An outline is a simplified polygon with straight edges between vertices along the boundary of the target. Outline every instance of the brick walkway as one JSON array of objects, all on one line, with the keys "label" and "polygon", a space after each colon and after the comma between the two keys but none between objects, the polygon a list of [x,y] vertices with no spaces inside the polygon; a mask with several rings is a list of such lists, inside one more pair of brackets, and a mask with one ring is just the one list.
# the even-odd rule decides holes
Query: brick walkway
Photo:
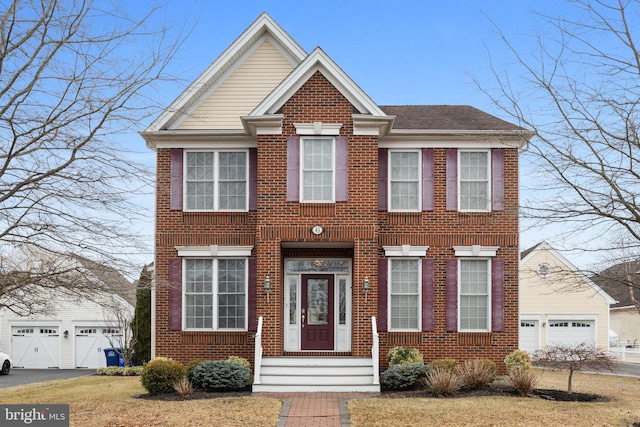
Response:
[{"label": "brick walkway", "polygon": [[331,392],[304,392],[300,393],[258,393],[262,396],[274,398],[283,401],[283,406],[277,427],[344,427],[350,425],[348,414],[346,407],[346,401],[357,398],[364,398],[379,395],[376,393],[359,393],[355,392],[351,393]]}]

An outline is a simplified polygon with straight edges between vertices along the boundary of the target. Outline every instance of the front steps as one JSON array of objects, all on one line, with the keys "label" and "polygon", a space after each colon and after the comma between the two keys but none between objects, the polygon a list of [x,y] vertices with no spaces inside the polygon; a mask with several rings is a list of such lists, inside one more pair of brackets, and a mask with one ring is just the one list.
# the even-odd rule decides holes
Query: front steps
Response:
[{"label": "front steps", "polygon": [[380,392],[380,384],[374,384],[373,363],[371,358],[345,357],[263,357],[260,372],[260,378],[256,378],[252,388],[253,392]]}]

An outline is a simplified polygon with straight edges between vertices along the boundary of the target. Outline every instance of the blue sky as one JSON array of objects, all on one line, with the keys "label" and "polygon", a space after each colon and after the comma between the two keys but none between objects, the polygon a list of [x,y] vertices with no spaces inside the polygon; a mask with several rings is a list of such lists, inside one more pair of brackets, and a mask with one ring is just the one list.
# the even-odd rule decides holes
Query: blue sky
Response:
[{"label": "blue sky", "polygon": [[[495,87],[496,83],[490,71],[490,63],[499,69],[513,70],[510,78],[517,79],[517,70],[511,66],[513,61],[497,34],[496,25],[521,52],[530,52],[535,34],[546,31],[537,13],[553,16],[562,15],[574,17],[579,13],[571,3],[558,0],[517,0],[377,1],[246,1],[168,0],[150,23],[154,25],[166,24],[172,27],[169,36],[174,36],[182,25],[190,31],[180,51],[171,64],[170,73],[178,77],[177,81],[161,85],[162,104],[167,106],[263,12],[268,12],[308,53],[319,45],[378,105],[431,104],[468,104],[500,117],[506,118],[475,85],[473,77],[485,88]],[[546,229],[523,233],[521,239],[522,250],[545,239],[554,244],[554,229]],[[156,5],[154,0],[142,0],[123,4],[128,13],[136,16]],[[581,268],[592,260],[568,253],[567,258]],[[131,147],[137,151],[144,151],[143,138],[136,138],[139,147]],[[141,130],[149,123],[141,124]]]}]

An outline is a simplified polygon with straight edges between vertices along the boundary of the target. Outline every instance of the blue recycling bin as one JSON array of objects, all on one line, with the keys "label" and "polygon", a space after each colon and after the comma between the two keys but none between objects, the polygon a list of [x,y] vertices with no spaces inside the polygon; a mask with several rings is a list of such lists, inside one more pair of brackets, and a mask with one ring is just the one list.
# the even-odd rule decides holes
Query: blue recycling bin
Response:
[{"label": "blue recycling bin", "polygon": [[117,366],[124,366],[124,360],[119,353],[120,349],[118,348],[107,348],[103,349],[105,354],[106,360],[106,367]]}]

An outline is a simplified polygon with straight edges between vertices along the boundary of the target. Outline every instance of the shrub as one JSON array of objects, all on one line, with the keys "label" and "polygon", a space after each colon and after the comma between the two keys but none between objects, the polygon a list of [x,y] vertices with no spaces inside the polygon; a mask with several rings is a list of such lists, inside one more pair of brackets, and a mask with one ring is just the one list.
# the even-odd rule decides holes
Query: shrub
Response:
[{"label": "shrub", "polygon": [[435,370],[447,370],[455,374],[457,371],[458,363],[456,360],[449,358],[444,358],[440,359],[436,359],[428,364]]},{"label": "shrub", "polygon": [[472,360],[468,360],[460,367],[459,371],[460,379],[464,385],[473,390],[481,389],[486,387],[495,379],[496,373],[495,363],[487,359],[474,359]]},{"label": "shrub", "polygon": [[241,357],[235,356],[234,357],[233,355],[228,357],[227,361],[229,362],[236,363],[244,367],[250,371],[251,367],[250,362],[246,359]]},{"label": "shrub", "polygon": [[539,376],[530,369],[521,366],[519,367],[511,367],[508,372],[511,385],[522,397],[530,393],[537,385],[539,380]]},{"label": "shrub", "polygon": [[423,363],[423,357],[419,350],[415,348],[401,347],[394,347],[388,351],[387,360],[390,366],[398,364],[406,364]]},{"label": "shrub", "polygon": [[174,382],[173,387],[176,392],[182,397],[188,396],[192,394],[194,390],[191,381],[184,376]]},{"label": "shrub", "polygon": [[198,364],[193,371],[193,385],[197,388],[207,390],[229,390],[242,389],[249,383],[250,377],[250,371],[245,367],[237,363],[224,360],[218,360],[216,361],[208,361]]},{"label": "shrub", "polygon": [[139,366],[131,367],[118,367],[112,366],[110,367],[100,368],[96,370],[96,375],[111,376],[140,376],[143,370],[143,367]]},{"label": "shrub", "polygon": [[432,370],[426,374],[423,381],[426,386],[439,396],[450,396],[456,393],[459,387],[457,374],[449,368],[445,367],[441,367]]},{"label": "shrub", "polygon": [[392,365],[385,371],[381,374],[381,384],[386,389],[394,390],[410,388],[415,384],[419,377],[427,372],[431,368],[421,363],[404,363]]},{"label": "shrub", "polygon": [[531,368],[531,359],[529,355],[526,351],[520,350],[515,350],[505,357],[504,361],[508,372],[513,368],[519,367],[528,370]]},{"label": "shrub", "polygon": [[143,369],[141,376],[141,381],[143,386],[151,395],[166,394],[174,391],[173,384],[179,379],[184,376],[185,370],[182,364],[169,358],[157,357],[146,364]]},{"label": "shrub", "polygon": [[193,372],[196,366],[203,362],[208,361],[204,359],[197,359],[199,360],[195,360],[191,361],[185,365],[185,374],[187,379],[191,382],[193,381]]}]

